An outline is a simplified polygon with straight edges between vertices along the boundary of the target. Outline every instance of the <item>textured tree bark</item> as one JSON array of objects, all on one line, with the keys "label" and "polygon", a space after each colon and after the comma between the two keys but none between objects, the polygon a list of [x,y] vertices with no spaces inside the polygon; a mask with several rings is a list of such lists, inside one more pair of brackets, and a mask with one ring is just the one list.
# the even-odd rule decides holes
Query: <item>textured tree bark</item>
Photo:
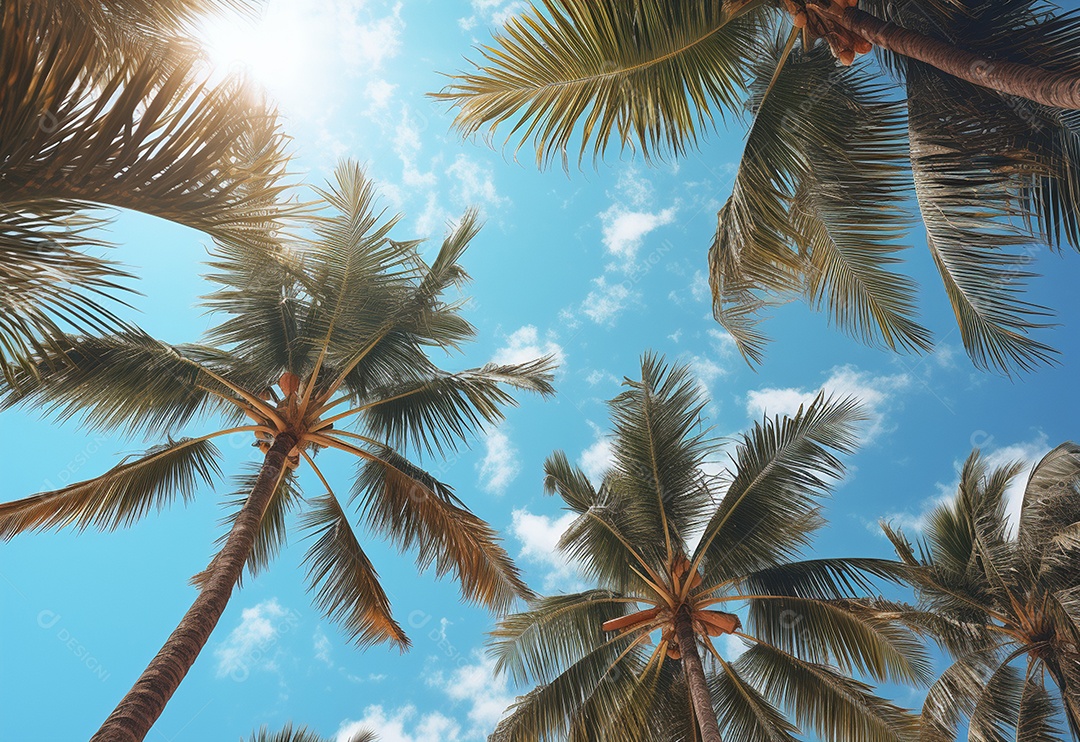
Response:
[{"label": "textured tree bark", "polygon": [[239,513],[223,547],[210,567],[203,586],[194,602],[160,651],[93,737],[90,742],[142,742],[204,647],[228,603],[233,588],[238,581],[253,547],[264,514],[283,472],[287,455],[297,442],[296,437],[288,432],[279,435],[266,455],[255,485]]},{"label": "textured tree bark", "polygon": [[926,63],[948,74],[977,85],[1053,107],[1067,109],[1080,109],[1080,77],[1055,72],[1036,67],[1000,60],[991,60],[922,34],[882,20],[857,8],[841,9],[831,4],[826,7],[811,4],[807,7],[821,13],[872,43],[892,52]]},{"label": "textured tree bark", "polygon": [[702,742],[722,742],[717,720],[712,704],[711,694],[708,688],[698,649],[690,612],[686,605],[675,615],[675,627],[678,638],[682,664],[688,683]]}]

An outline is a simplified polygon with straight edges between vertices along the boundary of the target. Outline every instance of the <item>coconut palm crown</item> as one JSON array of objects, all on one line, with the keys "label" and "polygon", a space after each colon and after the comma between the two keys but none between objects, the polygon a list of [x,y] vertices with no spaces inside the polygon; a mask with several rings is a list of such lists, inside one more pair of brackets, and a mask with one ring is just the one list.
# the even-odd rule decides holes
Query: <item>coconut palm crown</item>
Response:
[{"label": "coconut palm crown", "polygon": [[[750,121],[741,161],[707,254],[714,313],[751,364],[761,364],[768,339],[760,323],[771,307],[796,297],[827,313],[832,323],[864,342],[913,353],[929,351],[934,339],[918,315],[916,282],[900,268],[907,231],[920,220],[969,356],[979,366],[1010,371],[1026,370],[1055,358],[1036,332],[1047,324],[1047,310],[1022,299],[1035,254],[1080,245],[1080,17],[1042,0],[932,0],[898,3],[874,0],[541,0],[507,21],[472,69],[453,76],[438,97],[457,107],[456,126],[467,135],[505,130],[506,141],[535,147],[538,162],[603,157],[609,148],[636,151],[646,159],[686,155],[728,112]],[[1066,98],[1042,98],[1047,75],[1073,92]],[[852,65],[853,57],[873,46],[881,53]],[[1019,82],[1018,87],[994,87],[991,77]]]},{"label": "coconut palm crown", "polygon": [[[766,418],[739,439],[730,470],[718,474],[708,464],[718,451],[700,420],[706,402],[689,370],[648,354],[642,360],[640,381],[625,380],[625,390],[611,401],[613,463],[597,487],[559,451],[545,464],[545,490],[559,494],[576,517],[558,546],[597,586],[591,590],[536,599],[528,611],[507,616],[491,636],[497,671],[535,689],[518,698],[491,738],[495,742],[574,740],[795,740],[801,731],[830,740],[895,741],[911,737],[916,717],[874,694],[871,687],[854,676],[919,683],[928,681],[929,662],[914,634],[879,614],[866,596],[876,578],[897,579],[901,564],[877,559],[802,559],[798,557],[824,522],[819,501],[845,469],[837,455],[852,450],[861,416],[856,402],[818,397],[791,417]],[[738,657],[713,643],[721,635],[746,650]]]},{"label": "coconut palm crown", "polygon": [[899,530],[884,526],[901,559],[913,568],[909,577],[919,593],[921,609],[946,621],[939,639],[955,660],[931,688],[923,708],[924,739],[933,742],[957,740],[966,718],[969,741],[1013,739],[1030,741],[1080,739],[1080,446],[1070,442],[1053,449],[1032,470],[1023,493],[1017,524],[1010,524],[1007,489],[1023,468],[1018,463],[991,470],[977,450],[965,462],[955,498],[936,507],[927,518],[925,531],[914,547]]},{"label": "coconut palm crown", "polygon": [[[209,333],[208,344],[171,346],[136,332],[76,339],[20,377],[2,404],[39,406],[63,420],[77,415],[95,429],[148,433],[167,441],[94,479],[0,506],[0,539],[38,529],[63,527],[113,529],[128,525],[213,481],[219,472],[214,438],[247,432],[264,455],[259,468],[240,476],[230,532],[208,569],[196,578],[200,594],[183,622],[96,740],[141,739],[208,638],[246,564],[253,576],[270,562],[285,540],[289,513],[299,509],[299,527],[313,538],[305,558],[317,605],[359,645],[388,642],[404,649],[409,643],[349,522],[348,508],[315,460],[321,452],[345,453],[360,460],[350,496],[365,523],[403,549],[416,552],[418,568],[454,574],[465,598],[501,612],[530,594],[492,528],[465,508],[449,487],[406,458],[408,451],[435,455],[458,447],[483,425],[501,420],[503,407],[515,401],[507,388],[552,394],[550,359],[446,372],[428,357],[430,351],[454,351],[473,336],[474,328],[461,316],[464,300],[443,297],[468,279],[458,260],[479,229],[475,212],[467,213],[428,265],[420,258],[417,241],[399,242],[388,237],[396,221],[376,211],[374,190],[356,163],[344,163],[330,188],[318,192],[329,208],[309,222],[313,237],[274,254],[245,242],[219,241],[211,278],[221,286],[206,302],[225,319]],[[217,416],[228,424],[198,437],[173,438],[185,425]],[[307,467],[318,477],[320,494],[304,498],[296,473],[298,467]]]}]

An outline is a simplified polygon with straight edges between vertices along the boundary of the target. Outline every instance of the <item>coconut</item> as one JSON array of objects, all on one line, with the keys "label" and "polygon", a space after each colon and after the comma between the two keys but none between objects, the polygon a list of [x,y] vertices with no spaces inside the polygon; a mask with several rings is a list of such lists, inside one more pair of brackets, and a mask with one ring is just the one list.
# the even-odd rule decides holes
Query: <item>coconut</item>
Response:
[{"label": "coconut", "polygon": [[294,374],[290,372],[284,372],[279,379],[279,386],[286,397],[296,393],[299,388],[299,378]]}]

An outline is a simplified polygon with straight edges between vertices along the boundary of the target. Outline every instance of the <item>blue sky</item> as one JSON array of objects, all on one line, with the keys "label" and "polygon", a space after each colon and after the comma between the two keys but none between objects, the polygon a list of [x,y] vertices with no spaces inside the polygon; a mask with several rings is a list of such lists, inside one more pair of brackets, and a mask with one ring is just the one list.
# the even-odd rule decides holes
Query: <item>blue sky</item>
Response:
[{"label": "blue sky", "polygon": [[[872,413],[863,448],[848,460],[852,471],[827,507],[831,525],[817,541],[822,555],[889,555],[875,524],[884,516],[917,531],[921,515],[955,483],[957,464],[977,445],[996,461],[1033,460],[1076,433],[1080,259],[1038,253],[1034,299],[1057,309],[1062,326],[1043,334],[1062,351],[1061,365],[1014,381],[976,371],[964,354],[920,234],[905,259],[924,284],[921,306],[939,340],[938,352],[926,357],[896,356],[856,344],[799,303],[780,308],[768,329],[777,338],[761,371],[748,370],[710,317],[704,273],[706,249],[741,150],[741,128],[719,131],[679,163],[648,167],[632,158],[612,157],[597,170],[537,172],[530,152],[505,152],[459,138],[449,130],[450,115],[422,95],[444,84],[437,71],[460,69],[471,43],[486,39],[493,24],[517,3],[504,0],[316,0],[273,4],[257,32],[235,24],[208,31],[221,65],[248,64],[281,101],[301,177],[318,184],[341,156],[359,159],[380,184],[386,208],[405,212],[397,237],[439,237],[468,204],[482,208],[487,225],[463,260],[472,275],[470,317],[480,330],[478,342],[445,363],[452,368],[554,352],[561,360],[556,400],[528,400],[453,461],[426,461],[502,533],[535,589],[573,589],[579,579],[552,549],[567,516],[541,490],[541,462],[559,447],[592,472],[603,470],[607,408],[623,376],[637,374],[640,354],[648,348],[692,365],[713,400],[709,413],[719,435],[737,434],[764,412],[788,412],[821,387],[862,397]],[[269,571],[236,593],[213,638],[148,739],[158,742],[239,738],[261,724],[306,723],[332,738],[365,721],[380,729],[384,742],[483,740],[515,691],[491,674],[481,648],[492,617],[459,601],[455,584],[415,573],[412,560],[371,537],[364,542],[415,645],[407,656],[381,647],[358,652],[310,605],[300,564],[306,544],[296,535]],[[218,536],[226,485],[113,534],[60,532],[21,537],[0,547],[0,737],[5,740],[86,740],[151,658],[195,596],[186,580],[205,566]],[[122,213],[110,229],[120,257],[141,275],[138,322],[168,342],[194,341],[212,320],[195,303],[208,287],[199,277],[209,241],[196,233],[146,217]],[[12,499],[101,473],[147,442],[97,434],[18,410],[0,414],[0,437],[9,458],[2,499]],[[223,441],[226,472],[236,473],[254,454],[246,437]],[[331,481],[346,490],[353,465],[344,459],[326,465]],[[918,694],[900,689],[897,700],[917,704]]]}]

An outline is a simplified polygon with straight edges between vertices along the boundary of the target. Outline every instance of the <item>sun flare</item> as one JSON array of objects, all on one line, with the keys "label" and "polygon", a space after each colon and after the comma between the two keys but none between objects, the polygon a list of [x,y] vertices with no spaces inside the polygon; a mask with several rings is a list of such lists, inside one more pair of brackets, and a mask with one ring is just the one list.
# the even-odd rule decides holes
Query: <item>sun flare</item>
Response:
[{"label": "sun flare", "polygon": [[203,27],[201,35],[215,74],[224,75],[235,73],[245,74],[256,80],[281,102],[288,103],[310,92],[316,76],[317,38],[298,4],[270,2],[258,17],[254,18],[232,14],[214,19]]}]

